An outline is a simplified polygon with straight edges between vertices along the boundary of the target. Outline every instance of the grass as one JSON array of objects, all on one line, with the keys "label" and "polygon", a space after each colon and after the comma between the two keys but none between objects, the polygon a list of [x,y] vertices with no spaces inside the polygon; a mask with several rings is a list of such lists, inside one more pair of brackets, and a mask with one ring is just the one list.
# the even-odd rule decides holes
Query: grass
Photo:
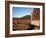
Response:
[{"label": "grass", "polygon": [[20,27],[20,28],[23,27],[21,28],[25,27],[24,28],[28,27],[32,28],[36,28],[41,29],[39,27],[41,26],[37,26],[33,25],[33,27],[31,23],[21,23],[19,22],[16,24],[17,28],[15,28],[13,26],[13,30],[18,30],[16,29]]},{"label": "grass", "polygon": [[20,26],[27,26],[32,24],[29,23],[18,23],[15,25]]}]

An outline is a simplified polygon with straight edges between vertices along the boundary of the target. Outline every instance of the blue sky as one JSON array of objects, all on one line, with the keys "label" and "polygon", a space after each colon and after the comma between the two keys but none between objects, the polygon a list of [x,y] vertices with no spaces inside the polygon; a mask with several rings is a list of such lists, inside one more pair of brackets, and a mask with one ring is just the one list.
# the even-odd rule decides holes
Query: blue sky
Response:
[{"label": "blue sky", "polygon": [[31,15],[33,8],[29,8],[23,7],[13,7],[12,10],[12,16],[15,17],[19,18],[26,15]]}]

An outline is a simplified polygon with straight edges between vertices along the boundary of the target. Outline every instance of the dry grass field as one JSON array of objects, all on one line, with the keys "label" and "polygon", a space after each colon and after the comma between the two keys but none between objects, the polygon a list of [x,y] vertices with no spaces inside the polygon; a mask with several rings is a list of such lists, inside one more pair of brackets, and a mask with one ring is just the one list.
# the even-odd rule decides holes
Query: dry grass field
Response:
[{"label": "dry grass field", "polygon": [[15,19],[13,22],[13,30],[32,30],[37,28],[37,30],[39,26],[32,25],[31,23],[31,19]]}]

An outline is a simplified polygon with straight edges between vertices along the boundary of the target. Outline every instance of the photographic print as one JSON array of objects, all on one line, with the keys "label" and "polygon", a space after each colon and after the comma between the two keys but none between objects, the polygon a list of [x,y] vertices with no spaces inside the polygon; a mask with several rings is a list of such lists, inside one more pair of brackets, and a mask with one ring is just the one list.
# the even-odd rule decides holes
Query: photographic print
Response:
[{"label": "photographic print", "polygon": [[44,3],[40,3],[30,2],[24,2],[12,1],[8,2],[10,1],[6,1],[6,15],[5,13],[6,19],[6,30],[5,28],[6,32],[6,37],[13,36],[13,37],[20,36],[26,36],[39,35],[44,35],[44,9],[43,11],[44,7]]},{"label": "photographic print", "polygon": [[[38,29],[36,30],[40,29],[40,22],[39,24],[40,20],[40,8],[34,8],[22,7],[14,7],[12,8],[13,14],[12,12],[13,16],[12,14],[13,18],[13,31],[18,30],[35,30]],[[32,22],[33,22],[33,23],[32,24]]]}]

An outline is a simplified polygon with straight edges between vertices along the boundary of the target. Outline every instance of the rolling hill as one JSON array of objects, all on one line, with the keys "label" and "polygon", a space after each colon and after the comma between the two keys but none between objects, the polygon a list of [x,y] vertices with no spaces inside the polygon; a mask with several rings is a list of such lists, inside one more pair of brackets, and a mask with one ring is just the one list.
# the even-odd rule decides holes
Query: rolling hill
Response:
[{"label": "rolling hill", "polygon": [[[16,16],[16,19],[26,19],[31,18],[31,15],[25,15],[25,16],[18,18]],[[14,20],[14,17],[13,18]]]}]

